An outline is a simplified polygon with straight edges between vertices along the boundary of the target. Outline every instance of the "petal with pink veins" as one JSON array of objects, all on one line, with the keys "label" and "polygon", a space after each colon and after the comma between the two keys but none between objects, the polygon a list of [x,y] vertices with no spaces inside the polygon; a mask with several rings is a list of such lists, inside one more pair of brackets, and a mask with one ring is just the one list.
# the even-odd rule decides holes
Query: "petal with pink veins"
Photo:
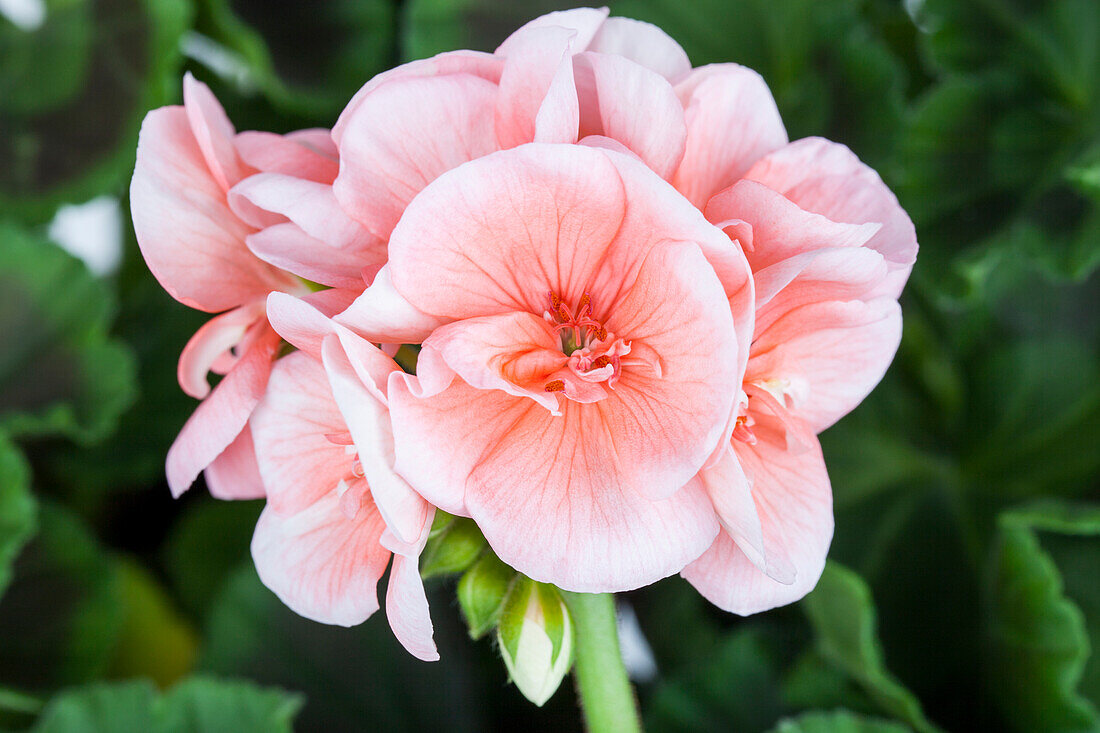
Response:
[{"label": "petal with pink veins", "polygon": [[185,111],[180,107],[164,107],[148,113],[143,123],[138,146],[136,166],[130,189],[132,214],[138,242],[147,264],[159,282],[172,297],[190,307],[210,312],[220,312],[264,296],[270,291],[288,287],[291,280],[256,258],[245,246],[245,238],[254,230],[242,222],[229,208],[224,190],[213,176],[193,133]]},{"label": "petal with pink veins", "polygon": [[399,78],[381,85],[364,98],[347,123],[340,141],[341,171],[333,185],[333,191],[344,210],[376,236],[387,239],[411,200],[427,185],[448,170],[498,149],[493,120],[498,86],[482,78],[467,74],[455,74],[446,76]]},{"label": "petal with pink veins", "polygon": [[[375,502],[387,525],[402,542],[414,542],[418,536],[429,510],[427,503],[394,470],[393,436],[388,408],[376,385],[385,383],[389,373],[399,371],[397,365],[374,346],[354,336],[342,340],[335,335],[325,338],[322,349],[324,367],[334,397],[357,449],[360,463]],[[361,376],[355,368],[368,369],[371,373]]]},{"label": "petal with pink veins", "polygon": [[241,158],[250,166],[258,171],[283,174],[318,183],[332,184],[339,170],[338,152],[328,130],[312,129],[298,131],[283,135],[260,131],[247,131],[238,133],[234,139],[234,143]]},{"label": "petal with pink veins", "polygon": [[333,396],[325,371],[320,363],[301,351],[280,358],[272,371],[267,392],[253,414],[250,421],[260,474],[267,491],[269,509],[277,513],[289,515],[303,510],[336,488],[352,471],[354,458],[343,444],[328,438],[348,431]]},{"label": "petal with pink veins", "polygon": [[794,406],[796,413],[813,427],[814,432],[820,432],[858,405],[881,379],[893,358],[901,338],[901,312],[896,300],[886,297],[868,301],[829,301],[809,304],[787,311],[766,328],[757,332],[745,378],[745,382],[784,379],[799,381],[806,385],[804,400]]},{"label": "petal with pink veins", "polygon": [[254,325],[257,332],[244,354],[212,392],[196,409],[184,426],[169,450],[166,461],[167,482],[174,497],[178,497],[189,488],[200,472],[208,466],[238,437],[264,393],[271,370],[271,364],[280,343],[279,336],[265,323]]},{"label": "petal with pink veins", "polygon": [[384,260],[384,245],[380,246],[381,252],[368,250],[358,251],[335,248],[307,234],[297,225],[289,221],[271,226],[247,236],[246,243],[250,251],[259,259],[283,270],[310,281],[336,288],[361,290],[365,284],[363,276],[364,269],[378,268]]},{"label": "petal with pink veins", "polygon": [[774,100],[766,83],[756,71],[734,64],[717,64],[697,68],[674,88],[684,108],[687,131],[685,154],[671,182],[697,207],[703,209],[714,194],[740,179],[760,157],[787,144],[787,135]]},{"label": "petal with pink veins", "polygon": [[248,173],[239,158],[233,143],[235,131],[224,110],[208,87],[187,72],[183,81],[183,92],[184,106],[194,137],[212,175],[223,191],[227,191]]},{"label": "petal with pink veins", "polygon": [[495,110],[495,132],[502,149],[534,141],[545,142],[573,143],[577,141],[579,114],[576,88],[574,83],[571,48],[576,32],[560,27],[542,27],[525,31],[505,58]]},{"label": "petal with pink veins", "polygon": [[792,454],[766,441],[759,441],[754,447],[735,441],[734,448],[745,472],[752,479],[752,492],[761,522],[765,551],[768,556],[785,556],[795,571],[793,582],[783,583],[770,577],[753,563],[726,532],[721,533],[706,553],[683,570],[682,574],[703,596],[722,609],[742,615],[749,615],[797,601],[813,589],[823,570],[833,531],[831,488],[817,439],[809,449]]},{"label": "petal with pink veins", "polygon": [[379,543],[385,524],[369,500],[352,521],[340,510],[338,494],[331,490],[301,511],[286,515],[274,511],[270,505],[264,509],[257,524],[252,542],[252,556],[261,581],[291,609],[302,616],[322,623],[351,626],[361,623],[378,609],[377,584],[390,560],[390,552]]},{"label": "petal with pink veins", "polygon": [[263,498],[266,492],[260,475],[250,428],[246,425],[238,436],[204,471],[205,480],[211,495],[218,499],[229,500],[243,500]]},{"label": "petal with pink veins", "polygon": [[[574,73],[580,108],[580,136],[601,135],[617,140],[634,152],[662,178],[670,179],[680,163],[685,151],[686,127],[683,109],[670,83],[658,74],[623,57],[585,52],[574,57]],[[646,114],[636,114],[637,109],[644,109]]]},{"label": "petal with pink veins", "polygon": [[819,138],[805,138],[775,151],[756,163],[746,175],[748,179],[758,181],[779,192],[804,209],[823,215],[834,221],[856,223],[878,222],[883,226],[866,245],[884,255],[890,271],[876,293],[896,298],[900,294],[914,263],[918,248],[913,224],[892,193],[876,172],[864,164],[845,146]]}]

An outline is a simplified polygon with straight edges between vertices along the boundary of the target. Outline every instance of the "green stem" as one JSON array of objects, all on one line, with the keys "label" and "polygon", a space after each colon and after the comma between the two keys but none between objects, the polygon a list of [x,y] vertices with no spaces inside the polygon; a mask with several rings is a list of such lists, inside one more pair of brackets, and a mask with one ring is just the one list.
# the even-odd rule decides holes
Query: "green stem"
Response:
[{"label": "green stem", "polygon": [[635,696],[623,664],[616,624],[614,597],[610,594],[589,594],[561,591],[570,613],[575,632],[574,652],[575,656],[574,677],[587,729],[591,733],[615,732],[620,733],[642,732],[642,728]]}]

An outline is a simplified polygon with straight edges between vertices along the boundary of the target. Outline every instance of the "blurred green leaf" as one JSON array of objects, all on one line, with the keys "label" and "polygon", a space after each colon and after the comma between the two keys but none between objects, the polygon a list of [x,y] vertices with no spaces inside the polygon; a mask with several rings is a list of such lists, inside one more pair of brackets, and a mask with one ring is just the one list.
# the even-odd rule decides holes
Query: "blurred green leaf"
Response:
[{"label": "blurred green leaf", "polygon": [[221,680],[209,677],[195,677],[181,682],[166,693],[160,695],[150,682],[143,680],[113,683],[101,683],[65,691],[48,703],[33,731],[37,733],[69,733],[76,731],[91,733],[185,733],[193,731],[216,733],[289,733],[295,716],[303,703],[302,696],[275,689],[265,689],[246,682]]},{"label": "blurred green leaf", "polygon": [[[432,602],[432,615],[441,661],[428,665],[410,656],[394,638],[381,612],[354,628],[327,626],[295,615],[261,584],[253,568],[248,565],[235,574],[211,607],[204,634],[205,644],[199,668],[219,674],[245,676],[265,684],[276,684],[302,691],[309,701],[299,721],[304,730],[357,730],[367,720],[374,729],[392,731],[419,731],[423,730],[478,731],[486,729],[486,717],[496,708],[488,708],[480,697],[479,678],[471,667],[471,655],[477,652],[444,601]],[[491,683],[492,694],[499,700],[503,680],[499,677]]]},{"label": "blurred green leaf", "polygon": [[11,567],[25,544],[36,531],[36,503],[30,491],[30,471],[20,451],[0,431],[0,599],[11,580]]},{"label": "blurred green leaf", "polygon": [[815,649],[822,659],[857,683],[881,711],[907,723],[921,731],[933,731],[937,729],[925,718],[919,701],[887,671],[883,653],[877,637],[877,619],[869,587],[856,574],[834,563],[829,563],[814,591],[803,600],[802,605],[817,635]]},{"label": "blurred green leaf", "polygon": [[842,709],[829,712],[817,712],[805,713],[795,718],[784,719],[773,729],[771,733],[905,733],[911,729],[907,726],[894,722],[867,718]]},{"label": "blurred green leaf", "polygon": [[[270,3],[259,0],[203,0],[203,18],[213,39],[237,55],[238,63],[243,64],[241,90],[246,92],[253,86],[260,89],[278,107],[321,121],[328,127],[356,91],[372,77],[392,64],[394,39],[395,9],[392,0],[333,0],[323,3]],[[193,54],[200,62],[204,60],[202,52]]]},{"label": "blurred green leaf", "polygon": [[130,352],[106,335],[114,309],[114,298],[104,283],[91,275],[82,263],[53,244],[11,225],[0,222],[0,330],[12,337],[5,339],[0,355],[0,427],[14,436],[60,434],[85,442],[100,439],[112,430],[120,413],[134,398],[134,368]]},{"label": "blurred green leaf", "polygon": [[[1100,724],[1096,701],[1100,699],[1100,672],[1094,663],[1086,674],[1090,651],[1089,636],[1100,639],[1100,599],[1095,582],[1100,575],[1100,508],[1095,505],[1047,504],[1005,512],[998,523],[999,530],[988,570],[986,642],[990,657],[990,687],[1012,728],[1021,731],[1046,730],[1073,731],[1095,731]],[[1065,577],[1041,538],[1048,536],[1060,551],[1057,558],[1067,563]],[[1071,588],[1082,601],[1078,604],[1066,595]]]},{"label": "blurred green leaf", "polygon": [[0,16],[0,111],[13,114],[25,114],[49,111],[76,93],[80,84],[84,82],[91,53],[93,23],[92,4],[83,0],[47,0],[44,4],[44,22],[36,28],[22,28],[5,16]]},{"label": "blurred green leaf", "polygon": [[39,514],[40,530],[17,559],[11,584],[0,603],[0,683],[36,692],[87,682],[106,673],[123,626],[124,604],[122,581],[116,566],[78,519],[51,502],[41,502]]},{"label": "blurred green leaf", "polygon": [[249,560],[249,544],[263,504],[257,501],[219,501],[204,497],[190,505],[182,512],[165,542],[162,556],[165,569],[181,600],[196,617],[202,617],[216,598],[229,578],[241,565]]},{"label": "blurred green leaf", "polygon": [[763,731],[787,710],[780,697],[781,670],[787,656],[775,630],[757,626],[736,630],[677,674],[664,678],[653,693],[646,708],[646,728],[654,733],[721,731]]},{"label": "blurred green leaf", "polygon": [[44,26],[29,36],[5,26],[6,52],[18,61],[10,66],[0,63],[0,88],[7,87],[16,94],[16,109],[0,108],[0,214],[35,223],[46,221],[61,203],[80,202],[104,192],[120,193],[132,170],[139,127],[146,111],[179,98],[180,38],[191,19],[190,0],[63,0],[48,3]]}]

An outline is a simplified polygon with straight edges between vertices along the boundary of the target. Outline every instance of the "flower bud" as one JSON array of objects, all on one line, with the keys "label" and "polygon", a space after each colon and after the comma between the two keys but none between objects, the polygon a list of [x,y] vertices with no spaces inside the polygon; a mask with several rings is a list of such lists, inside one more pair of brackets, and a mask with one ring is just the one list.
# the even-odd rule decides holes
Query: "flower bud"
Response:
[{"label": "flower bud", "polygon": [[457,588],[457,597],[467,623],[471,638],[477,639],[496,627],[510,586],[517,575],[515,571],[500,560],[491,552],[487,552],[470,567],[460,579]]},{"label": "flower bud", "polygon": [[520,576],[513,585],[505,601],[498,629],[498,643],[511,679],[523,695],[538,706],[542,706],[555,692],[572,663],[572,626],[569,613],[555,587]]},{"label": "flower bud", "polygon": [[472,520],[463,518],[453,518],[440,528],[434,527],[421,557],[420,564],[421,575],[424,579],[449,573],[458,573],[467,569],[478,557],[486,546],[486,542],[477,526]]}]

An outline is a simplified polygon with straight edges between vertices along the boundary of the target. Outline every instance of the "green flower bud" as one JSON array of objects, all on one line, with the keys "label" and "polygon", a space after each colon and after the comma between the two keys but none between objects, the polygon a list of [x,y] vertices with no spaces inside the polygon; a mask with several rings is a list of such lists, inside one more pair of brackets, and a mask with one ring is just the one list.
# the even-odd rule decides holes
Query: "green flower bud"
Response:
[{"label": "green flower bud", "polygon": [[517,573],[498,559],[492,552],[487,552],[470,567],[460,580],[457,589],[457,596],[468,626],[471,638],[477,639],[497,626],[506,595]]},{"label": "green flower bud", "polygon": [[512,680],[523,695],[538,706],[543,705],[557,689],[572,663],[573,632],[570,616],[557,589],[553,586],[532,581],[521,575],[513,585],[505,601],[498,629],[498,642],[506,666]]},{"label": "green flower bud", "polygon": [[485,540],[477,526],[472,520],[463,518],[453,518],[437,531],[434,526],[420,561],[421,576],[426,579],[438,575],[461,572],[467,569],[478,557],[487,545]]}]

